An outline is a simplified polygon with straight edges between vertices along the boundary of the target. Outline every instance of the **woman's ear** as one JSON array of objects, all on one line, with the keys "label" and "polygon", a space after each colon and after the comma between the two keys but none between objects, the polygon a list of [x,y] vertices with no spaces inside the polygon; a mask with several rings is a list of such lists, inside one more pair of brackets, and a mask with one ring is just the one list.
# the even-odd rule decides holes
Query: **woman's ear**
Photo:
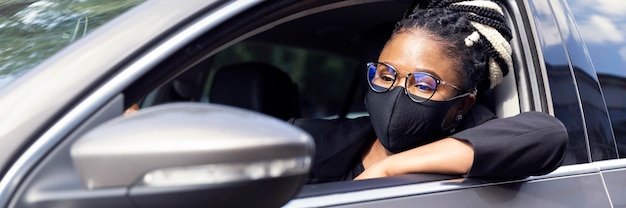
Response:
[{"label": "woman's ear", "polygon": [[444,123],[446,126],[451,125],[453,121],[460,122],[474,104],[476,100],[476,98],[474,94],[468,94],[470,95],[458,101],[454,105],[448,112],[445,119]]},{"label": "woman's ear", "polygon": [[463,115],[469,112],[470,108],[475,104],[476,98],[475,94],[469,94],[469,96],[468,96],[461,101],[462,102],[459,110],[461,111]]}]

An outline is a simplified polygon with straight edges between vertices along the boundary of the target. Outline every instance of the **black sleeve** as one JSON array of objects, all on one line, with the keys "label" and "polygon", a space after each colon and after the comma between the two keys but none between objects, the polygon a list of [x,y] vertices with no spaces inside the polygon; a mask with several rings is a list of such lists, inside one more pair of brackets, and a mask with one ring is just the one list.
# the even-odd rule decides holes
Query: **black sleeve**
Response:
[{"label": "black sleeve", "polygon": [[565,127],[559,120],[545,113],[535,112],[526,112],[509,118],[493,119],[481,125],[461,131],[450,137],[470,142],[474,149],[474,162],[466,177],[514,178],[520,178],[535,175],[547,174],[560,166],[565,156],[568,137]]},{"label": "black sleeve", "polygon": [[351,180],[354,169],[360,165],[362,151],[366,145],[374,141],[376,137],[372,127],[369,117],[362,117],[353,119],[334,119],[330,120],[306,118],[292,119],[287,121],[308,132],[313,136],[316,148],[315,156],[312,162],[311,170],[306,184],[321,183],[334,181]]}]

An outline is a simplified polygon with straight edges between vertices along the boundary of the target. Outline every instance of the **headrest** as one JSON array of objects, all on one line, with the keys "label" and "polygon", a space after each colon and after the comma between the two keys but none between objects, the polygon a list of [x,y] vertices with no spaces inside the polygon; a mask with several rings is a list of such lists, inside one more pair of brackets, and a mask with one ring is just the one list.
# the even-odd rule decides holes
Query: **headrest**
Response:
[{"label": "headrest", "polygon": [[209,97],[209,102],[239,107],[267,114],[285,120],[299,117],[299,103],[298,88],[287,74],[278,68],[268,64],[259,62],[245,62],[224,66],[216,71],[210,90]]},{"label": "headrest", "polygon": [[196,69],[191,69],[176,77],[172,82],[173,91],[170,96],[173,101],[191,101],[204,88],[204,81],[202,78],[207,76],[202,70]]}]

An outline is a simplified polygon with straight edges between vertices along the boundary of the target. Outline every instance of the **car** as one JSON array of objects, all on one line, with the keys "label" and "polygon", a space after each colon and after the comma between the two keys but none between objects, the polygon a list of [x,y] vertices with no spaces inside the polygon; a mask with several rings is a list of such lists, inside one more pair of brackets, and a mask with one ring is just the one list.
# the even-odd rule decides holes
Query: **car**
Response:
[{"label": "car", "polygon": [[[515,68],[502,83],[478,100],[503,119],[529,110],[549,113],[563,122],[569,133],[568,149],[563,165],[551,173],[519,179],[466,178],[456,175],[418,173],[359,181],[347,181],[305,185],[305,180],[316,150],[310,135],[286,122],[289,118],[306,117],[322,119],[351,118],[367,115],[364,104],[364,64],[375,59],[395,23],[409,11],[420,6],[421,0],[286,0],[282,1],[130,0],[99,1],[11,0],[0,3],[0,35],[3,39],[0,66],[0,207],[12,207],[390,207],[625,207],[626,199],[622,196],[626,188],[626,161],[619,155],[626,155],[625,93],[626,85],[626,4],[618,1],[518,0],[494,0],[504,7],[507,20],[512,30]],[[138,112],[124,116],[125,110],[134,105],[140,106]]]}]

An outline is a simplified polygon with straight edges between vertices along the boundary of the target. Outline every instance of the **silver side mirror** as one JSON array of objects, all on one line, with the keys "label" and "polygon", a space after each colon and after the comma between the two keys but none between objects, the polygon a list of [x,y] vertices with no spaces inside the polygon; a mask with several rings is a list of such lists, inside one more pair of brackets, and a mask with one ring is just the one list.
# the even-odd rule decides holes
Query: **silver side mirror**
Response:
[{"label": "silver side mirror", "polygon": [[71,148],[71,155],[76,168],[88,189],[95,189],[128,187],[129,197],[142,207],[181,207],[208,206],[251,207],[281,206],[296,194],[306,179],[314,152],[314,144],[309,134],[283,121],[257,113],[227,106],[189,103],[177,103],[158,106],[144,109],[133,115],[114,119],[92,130],[80,138]]}]

